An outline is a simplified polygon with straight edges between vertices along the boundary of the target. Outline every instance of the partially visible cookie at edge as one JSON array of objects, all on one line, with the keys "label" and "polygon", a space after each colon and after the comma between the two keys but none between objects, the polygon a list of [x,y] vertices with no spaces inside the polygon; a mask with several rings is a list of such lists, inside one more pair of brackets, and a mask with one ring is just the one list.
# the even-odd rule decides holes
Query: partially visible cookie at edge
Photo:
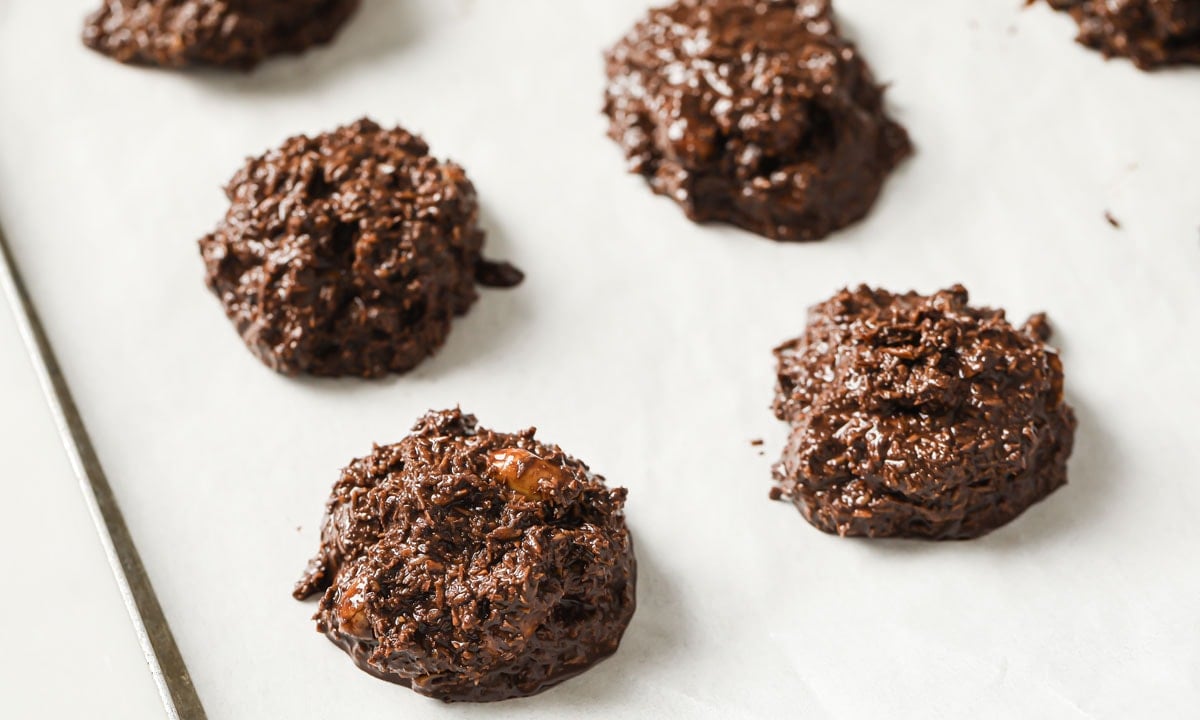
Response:
[{"label": "partially visible cookie at edge", "polygon": [[124,63],[175,68],[207,66],[249,70],[270,56],[299,53],[313,46],[329,42],[359,7],[361,0],[103,0],[102,6],[88,17],[84,25],[83,40],[88,47]]},{"label": "partially visible cookie at edge", "polygon": [[779,346],[775,414],[792,429],[776,473],[772,497],[793,502],[809,522],[823,531],[845,536],[965,539],[979,536],[1005,524],[1067,482],[1067,460],[1073,449],[1076,418],[1063,396],[1064,372],[1058,353],[1045,344],[1051,329],[1044,315],[1035,315],[1022,327],[1011,325],[1002,310],[970,306],[967,291],[960,285],[927,296],[914,293],[896,294],[863,286],[840,292],[810,310],[804,335]]},{"label": "partially visible cookie at edge", "polygon": [[374,378],[409,371],[444,345],[455,316],[465,314],[477,299],[476,284],[512,286],[524,276],[512,266],[483,259],[484,231],[478,226],[479,206],[475,189],[461,166],[433,158],[425,141],[400,127],[388,130],[366,118],[323,135],[290,137],[281,147],[249,160],[225,188],[231,205],[216,229],[199,242],[206,270],[206,282],[252,353],[269,367],[282,373]]},{"label": "partially visible cookie at edge", "polygon": [[444,701],[493,701],[535,694],[580,673],[615,652],[636,606],[636,559],[623,511],[627,491],[607,488],[604,479],[557,447],[536,439],[533,428],[511,434],[482,429],[472,415],[452,410],[427,413],[400,443],[380,447],[345,467],[328,500],[320,549],[293,593],[297,599],[320,594],[316,627],[368,673]]},{"label": "partially visible cookie at edge", "polygon": [[[1150,70],[1171,65],[1200,64],[1200,0],[1046,0],[1052,8],[1069,13],[1079,26],[1078,42],[1103,53],[1106,58],[1127,57],[1141,70]],[[1031,4],[1039,0],[1027,0]]]},{"label": "partially visible cookie at edge", "polygon": [[830,0],[679,0],[654,9],[606,54],[607,82],[605,112],[610,120],[609,135],[624,149],[631,170],[643,176],[655,192],[674,199],[693,221],[730,223],[775,240],[805,241],[820,239],[864,217],[873,205],[888,174],[913,150],[906,131],[885,113],[883,91],[856,47],[839,34]]}]

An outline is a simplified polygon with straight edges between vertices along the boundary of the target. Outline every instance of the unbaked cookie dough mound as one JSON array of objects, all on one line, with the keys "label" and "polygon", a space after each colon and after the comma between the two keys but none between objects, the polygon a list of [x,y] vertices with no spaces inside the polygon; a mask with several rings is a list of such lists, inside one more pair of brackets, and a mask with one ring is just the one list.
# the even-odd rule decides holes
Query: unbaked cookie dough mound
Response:
[{"label": "unbaked cookie dough mound", "polygon": [[865,287],[841,292],[810,310],[805,334],[777,348],[778,378],[775,413],[793,429],[777,469],[772,496],[793,502],[809,522],[824,531],[845,536],[963,539],[976,537],[1005,524],[1067,482],[1067,461],[1072,451],[1076,419],[1063,397],[1063,369],[1057,353],[1045,345],[1051,331],[1043,316],[1034,316],[1024,327],[1011,326],[1002,310],[971,307],[964,287],[958,286],[925,297],[912,292],[900,295]]},{"label": "unbaked cookie dough mound", "polygon": [[83,38],[87,46],[124,63],[178,68],[199,65],[250,69],[271,55],[301,52],[312,46],[329,42],[359,6],[361,0],[104,0],[103,5],[86,20]]},{"label": "unbaked cookie dough mound", "polygon": [[1141,70],[1150,70],[1163,66],[1186,64],[1200,64],[1200,0],[1046,0],[1052,7],[1069,13],[1079,25],[1078,43],[1101,51],[1106,57],[1121,56],[1130,58]]},{"label": "unbaked cookie dough mound", "polygon": [[225,189],[231,206],[216,230],[199,241],[208,283],[251,351],[271,368],[286,374],[375,377],[408,371],[442,346],[455,316],[466,312],[477,298],[475,283],[513,285],[522,277],[513,267],[484,261],[480,256],[485,234],[477,227],[479,209],[475,189],[460,166],[433,158],[423,140],[400,128],[387,130],[365,118],[324,135],[292,137],[279,148],[247,162]]},{"label": "unbaked cookie dough mound", "polygon": [[680,0],[653,10],[606,54],[608,86],[605,111],[611,121],[609,135],[624,148],[632,171],[644,175],[655,192],[673,198],[696,222],[724,221],[776,240],[816,240],[864,217],[875,202],[886,176],[912,149],[906,131],[884,113],[882,90],[854,45],[839,36],[829,0]]},{"label": "unbaked cookie dough mound", "polygon": [[407,438],[350,463],[335,486],[327,506],[320,550],[293,593],[299,599],[323,592],[315,618],[318,628],[367,672],[444,701],[492,701],[534,694],[582,672],[615,651],[635,609],[636,560],[623,513],[626,490],[607,488],[603,479],[556,446],[537,441],[533,428],[510,435],[478,427],[475,417],[453,410],[426,414]]}]

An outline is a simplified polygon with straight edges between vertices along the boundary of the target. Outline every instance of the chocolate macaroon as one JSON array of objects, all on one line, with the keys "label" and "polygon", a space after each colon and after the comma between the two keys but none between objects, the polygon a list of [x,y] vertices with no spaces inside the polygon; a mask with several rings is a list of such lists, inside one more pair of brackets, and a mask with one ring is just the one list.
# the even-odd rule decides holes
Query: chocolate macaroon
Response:
[{"label": "chocolate macaroon", "polygon": [[792,501],[810,523],[824,531],[845,536],[963,539],[977,537],[1005,524],[1067,482],[1067,461],[1072,451],[1076,419],[1063,397],[1063,369],[1057,353],[1045,344],[1051,332],[1044,316],[1034,316],[1022,327],[1011,326],[1002,310],[972,307],[962,285],[930,295],[896,294],[864,287],[842,291],[810,310],[805,334],[777,348],[778,378],[775,415],[791,425],[791,434],[776,472],[772,497]]},{"label": "chocolate macaroon", "polygon": [[301,52],[312,46],[329,42],[359,6],[361,0],[104,0],[103,5],[88,17],[82,38],[87,46],[124,63],[178,68],[190,66],[211,66],[249,70],[271,55]]},{"label": "chocolate macaroon", "polygon": [[874,203],[886,176],[912,149],[906,131],[884,113],[883,91],[853,44],[840,37],[829,0],[680,0],[653,10],[607,53],[606,113],[610,120],[609,135],[624,148],[631,170],[644,176],[655,192],[673,198],[693,221],[731,223],[774,240],[815,241],[865,216]]},{"label": "chocolate macaroon", "polygon": [[453,317],[467,312],[477,298],[476,283],[509,286],[520,282],[522,274],[510,265],[487,262],[480,257],[485,235],[477,226],[479,210],[475,189],[460,166],[433,158],[424,140],[400,128],[387,130],[365,118],[324,135],[292,137],[279,148],[247,162],[225,188],[232,206],[214,232],[200,240],[208,287],[216,294],[250,350],[272,369],[288,374],[374,377],[407,371],[438,350],[447,337]]},{"label": "chocolate macaroon", "polygon": [[556,446],[537,441],[534,429],[507,435],[478,427],[475,417],[455,410],[425,414],[407,438],[354,461],[343,471],[327,505],[320,550],[293,593],[298,600],[322,592],[315,618],[318,629],[368,673],[444,701],[492,701],[534,694],[578,674],[615,652],[635,609],[636,562],[623,511],[627,491],[607,488],[603,479]]},{"label": "chocolate macaroon", "polygon": [[[1128,57],[1141,70],[1150,70],[1163,66],[1186,64],[1200,64],[1200,0],[1046,0],[1054,9],[1068,12],[1080,26],[1077,42],[1102,52],[1105,57]],[[1031,5],[1038,0],[1027,0]]]}]

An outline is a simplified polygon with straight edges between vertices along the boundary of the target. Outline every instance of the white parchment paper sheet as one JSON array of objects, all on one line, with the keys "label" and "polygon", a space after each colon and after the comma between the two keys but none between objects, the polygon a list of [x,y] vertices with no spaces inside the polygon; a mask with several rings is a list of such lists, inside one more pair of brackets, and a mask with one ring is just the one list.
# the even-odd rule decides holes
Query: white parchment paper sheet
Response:
[{"label": "white parchment paper sheet", "polygon": [[[326,717],[536,718],[747,717],[1193,717],[1200,704],[1200,486],[1197,475],[1200,416],[1200,70],[1143,74],[1074,45],[1070,18],[1017,0],[839,0],[841,21],[891,90],[890,103],[919,145],[867,221],[818,245],[779,245],[733,229],[696,227],[626,171],[618,149],[603,136],[601,52],[643,12],[646,0],[370,0],[334,46],[242,76],[123,68],[83,49],[78,39],[82,17],[97,0],[0,0],[0,212],[199,689],[213,718]],[[313,550],[325,495],[346,460],[401,437],[424,409],[460,404],[501,430],[532,426],[630,491],[629,519],[638,541],[640,607],[619,653],[587,674],[537,698],[482,707],[444,706],[364,675],[317,633],[289,591]],[[864,282],[926,291],[961,280],[979,303],[1005,306],[1018,321],[1038,309],[1051,313],[1081,423],[1068,486],[1003,530],[975,542],[938,544],[844,541],[812,530],[789,505],[768,502],[769,468],[785,434],[770,414],[774,345],[802,330],[804,309],[843,285]],[[491,255],[513,259],[529,276],[516,292],[487,291],[438,356],[410,375],[383,382],[318,382],[275,377],[247,353],[205,288],[195,240],[215,224],[226,206],[219,188],[243,161],[297,132],[320,132],[365,114],[424,133],[437,154],[462,162],[482,193]]]}]

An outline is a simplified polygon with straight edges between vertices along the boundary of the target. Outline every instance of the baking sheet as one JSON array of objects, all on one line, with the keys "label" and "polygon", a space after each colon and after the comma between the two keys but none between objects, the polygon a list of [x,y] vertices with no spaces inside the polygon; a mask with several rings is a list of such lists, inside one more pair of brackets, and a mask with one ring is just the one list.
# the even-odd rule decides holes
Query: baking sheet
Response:
[{"label": "baking sheet", "polygon": [[[1143,74],[1074,45],[1070,18],[1014,0],[839,0],[840,19],[890,89],[892,112],[911,129],[919,153],[896,173],[869,220],[818,245],[779,245],[733,229],[696,227],[624,169],[619,150],[603,136],[601,52],[643,12],[646,0],[370,0],[334,46],[242,76],[122,68],[81,48],[79,22],[94,0],[0,0],[0,215],[211,717],[902,717],[1187,717],[1200,707],[1200,529],[1198,352],[1200,348],[1200,70]],[[536,698],[486,706],[444,706],[364,675],[316,632],[289,590],[315,548],[322,505],[341,465],[378,443],[398,440],[423,410],[461,404],[493,428],[532,426],[630,491],[628,518],[639,543],[639,609],[618,654],[586,674]],[[804,307],[858,281],[926,291],[963,281],[978,302],[1006,306],[1015,318],[1044,309],[1054,322],[1080,427],[1068,486],[1003,530],[977,541],[945,544],[845,541],[813,531],[789,505],[768,502],[769,468],[785,436],[771,415],[772,346],[802,330]],[[196,243],[225,208],[220,187],[243,160],[298,132],[318,132],[365,115],[424,133],[438,155],[462,162],[481,191],[491,255],[513,259],[529,276],[518,291],[486,291],[437,357],[407,376],[380,382],[291,380],[273,375],[249,355],[204,287]]]}]

